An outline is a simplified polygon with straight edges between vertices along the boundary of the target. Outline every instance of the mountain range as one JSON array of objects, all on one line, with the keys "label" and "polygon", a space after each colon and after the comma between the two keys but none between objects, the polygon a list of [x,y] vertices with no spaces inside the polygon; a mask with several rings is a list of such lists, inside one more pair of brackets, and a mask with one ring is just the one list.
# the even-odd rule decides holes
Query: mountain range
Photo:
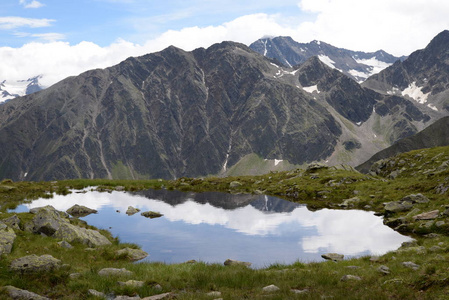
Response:
[{"label": "mountain range", "polygon": [[[12,100],[0,106],[0,178],[10,178],[16,180],[50,180],[68,178],[170,178],[233,174],[237,173],[254,174],[263,163],[270,170],[288,169],[314,161],[322,161],[331,164],[347,163],[354,166],[401,139],[413,135],[447,114],[445,98],[448,80],[446,57],[449,44],[449,31],[444,31],[434,38],[426,48],[415,52],[402,62],[398,61],[378,74],[370,77],[362,84],[340,71],[338,67],[331,68],[318,56],[312,56],[296,67],[285,66],[278,58],[254,51],[243,44],[226,42],[188,52],[174,47],[140,57],[132,57],[113,67],[88,71],[76,77],[70,77],[42,91]],[[442,82],[436,88],[429,83]],[[424,99],[416,91],[428,96]]]},{"label": "mountain range", "polygon": [[331,68],[335,68],[358,82],[362,82],[370,76],[379,72],[399,60],[402,61],[406,59],[406,56],[396,57],[382,50],[370,53],[359,51],[354,51],[336,47],[321,41],[313,41],[309,43],[299,43],[295,41],[290,37],[275,37],[271,38],[262,38],[248,46],[255,51],[268,57],[275,59],[285,66],[292,67],[303,63],[311,57],[316,56],[323,62]]}]

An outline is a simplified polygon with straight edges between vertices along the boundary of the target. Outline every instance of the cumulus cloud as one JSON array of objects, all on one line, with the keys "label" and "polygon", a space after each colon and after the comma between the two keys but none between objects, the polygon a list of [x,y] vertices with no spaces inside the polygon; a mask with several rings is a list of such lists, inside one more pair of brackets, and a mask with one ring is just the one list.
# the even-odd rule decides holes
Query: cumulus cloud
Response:
[{"label": "cumulus cloud", "polygon": [[51,26],[51,24],[56,20],[48,19],[37,19],[31,18],[15,17],[11,16],[13,17],[0,17],[0,29],[8,30],[10,29],[14,29],[22,27],[28,27],[33,28],[46,27]]},{"label": "cumulus cloud", "polygon": [[443,30],[449,28],[449,20],[447,16],[449,12],[449,2],[434,0],[417,0],[411,1],[403,0],[303,0],[298,3],[301,10],[309,13],[316,14],[316,18],[311,22],[299,24],[295,37],[299,39],[318,39],[337,46],[355,50],[372,51],[383,49],[395,55],[409,55],[412,51],[422,48],[437,34]]},{"label": "cumulus cloud", "polygon": [[38,1],[34,0],[31,1],[23,0],[18,1],[26,8],[39,8],[45,6],[44,4]]}]

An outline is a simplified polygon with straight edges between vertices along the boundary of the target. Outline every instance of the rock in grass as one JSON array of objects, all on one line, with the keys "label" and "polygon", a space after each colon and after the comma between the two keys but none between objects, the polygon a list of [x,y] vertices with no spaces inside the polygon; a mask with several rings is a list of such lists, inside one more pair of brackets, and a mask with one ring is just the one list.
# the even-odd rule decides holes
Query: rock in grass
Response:
[{"label": "rock in grass", "polygon": [[68,223],[63,223],[59,228],[54,234],[53,237],[65,240],[71,243],[75,242],[79,242],[86,245],[90,247],[109,245],[112,243],[98,231],[95,230],[82,228]]},{"label": "rock in grass", "polygon": [[344,282],[348,281],[352,281],[353,280],[358,281],[362,280],[361,277],[353,275],[345,275],[339,280]]},{"label": "rock in grass", "polygon": [[116,297],[115,296],[114,300],[131,300],[136,299],[134,300],[142,299],[138,296],[133,296],[133,297],[125,295],[121,295]]},{"label": "rock in grass", "polygon": [[230,188],[236,188],[242,186],[242,183],[241,183],[237,181],[233,181],[229,184]]},{"label": "rock in grass", "polygon": [[120,281],[117,283],[121,286],[136,287],[141,287],[145,284],[144,283],[143,281],[131,280],[129,280],[125,282]]},{"label": "rock in grass", "polygon": [[90,214],[97,213],[97,210],[88,208],[88,207],[75,204],[75,205],[69,208],[66,212],[73,216],[74,217],[82,217],[86,216]]},{"label": "rock in grass", "polygon": [[158,212],[148,211],[146,212],[142,212],[141,215],[147,218],[153,219],[154,218],[158,218],[164,215]]},{"label": "rock in grass", "polygon": [[233,266],[237,265],[249,267],[251,266],[251,263],[249,262],[245,262],[231,259],[227,259],[224,263],[225,266]]},{"label": "rock in grass", "polygon": [[48,272],[52,271],[61,267],[61,261],[57,259],[50,255],[46,255],[38,256],[34,254],[27,256],[23,257],[13,260],[10,265],[11,270],[23,273],[44,272]]},{"label": "rock in grass", "polygon": [[406,267],[410,268],[414,270],[418,270],[420,266],[410,261],[406,262],[403,262],[402,265]]},{"label": "rock in grass", "polygon": [[295,294],[305,294],[309,292],[309,290],[307,289],[300,290],[298,289],[291,289],[291,293],[292,292]]},{"label": "rock in grass", "polygon": [[125,268],[120,269],[116,268],[103,268],[97,273],[101,276],[129,276],[133,275],[133,272],[130,271],[125,269]]},{"label": "rock in grass", "polygon": [[158,300],[171,298],[172,293],[162,293],[164,294],[160,294],[147,297],[141,299],[144,300]]},{"label": "rock in grass", "polygon": [[123,249],[118,250],[114,253],[119,256],[125,255],[130,261],[137,261],[142,259],[148,256],[148,253],[140,249],[125,248]]},{"label": "rock in grass", "polygon": [[3,254],[7,254],[11,253],[13,244],[15,240],[16,236],[14,230],[2,222],[0,222],[0,255]]},{"label": "rock in grass", "polygon": [[141,211],[140,210],[140,209],[132,207],[133,206],[128,206],[128,208],[126,212],[127,215],[130,216],[135,214]]},{"label": "rock in grass", "polygon": [[104,293],[97,291],[93,289],[89,289],[88,292],[91,295],[97,297],[104,298],[107,296]]},{"label": "rock in grass", "polygon": [[338,261],[342,261],[344,259],[344,255],[335,253],[328,253],[326,254],[322,254],[321,257],[327,260]]},{"label": "rock in grass", "polygon": [[280,288],[275,285],[270,285],[262,288],[263,292],[275,292],[280,290]]},{"label": "rock in grass", "polygon": [[20,230],[20,220],[17,215],[15,215],[8,218],[2,220],[2,222],[6,224],[9,227],[15,229]]},{"label": "rock in grass", "polygon": [[416,220],[431,220],[435,219],[439,217],[439,210],[434,210],[432,211],[423,213],[413,216],[413,219]]},{"label": "rock in grass", "polygon": [[4,288],[12,299],[20,299],[39,300],[50,300],[50,298],[44,297],[32,292],[25,290],[20,289],[13,286],[5,286]]},{"label": "rock in grass", "polygon": [[206,294],[206,295],[210,297],[221,297],[221,292],[217,291],[213,291]]},{"label": "rock in grass", "polygon": [[382,265],[378,268],[377,269],[379,272],[387,275],[390,274],[390,270],[387,266],[383,265]]},{"label": "rock in grass", "polygon": [[390,213],[407,211],[412,209],[413,207],[413,203],[408,201],[393,201],[391,202],[385,203],[385,211]]},{"label": "rock in grass", "polygon": [[70,249],[74,247],[69,243],[66,241],[61,241],[57,243],[57,244],[63,248]]},{"label": "rock in grass", "polygon": [[403,201],[407,201],[413,203],[428,203],[430,200],[425,196],[420,193],[416,194],[411,194],[401,199]]}]

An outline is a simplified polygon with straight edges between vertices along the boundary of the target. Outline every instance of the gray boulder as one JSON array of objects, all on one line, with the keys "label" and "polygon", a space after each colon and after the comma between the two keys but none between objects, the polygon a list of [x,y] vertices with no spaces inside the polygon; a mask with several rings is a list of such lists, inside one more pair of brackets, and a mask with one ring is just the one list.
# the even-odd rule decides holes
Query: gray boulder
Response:
[{"label": "gray boulder", "polygon": [[15,215],[8,218],[2,220],[2,222],[6,224],[9,227],[15,229],[20,230],[20,220],[17,215]]},{"label": "gray boulder", "polygon": [[128,208],[126,212],[127,215],[130,216],[135,214],[141,211],[140,210],[140,209],[132,207],[133,206],[128,206]]},{"label": "gray boulder", "polygon": [[1,222],[0,223],[0,255],[3,254],[7,254],[11,253],[13,244],[15,240],[16,236],[16,235],[13,229],[8,227],[7,225]]},{"label": "gray boulder", "polygon": [[239,265],[249,267],[251,266],[251,263],[249,262],[245,262],[231,259],[227,259],[224,263],[225,266],[230,266]]},{"label": "gray boulder", "polygon": [[75,205],[68,209],[66,212],[74,217],[82,217],[86,216],[90,214],[97,213],[98,211],[94,209],[91,209],[85,206],[80,206],[82,205],[75,204]]},{"label": "gray boulder", "polygon": [[326,254],[322,254],[321,257],[327,260],[338,261],[342,261],[344,259],[344,255],[335,253],[328,253]]},{"label": "gray boulder", "polygon": [[143,259],[148,256],[148,253],[140,249],[125,248],[123,249],[117,250],[115,253],[120,256],[122,255],[126,255],[129,260],[133,261],[137,261]]},{"label": "gray boulder", "polygon": [[263,292],[275,292],[280,290],[280,288],[275,285],[270,285],[262,288]]},{"label": "gray boulder", "polygon": [[29,211],[35,214],[31,225],[25,227],[31,228],[34,233],[43,233],[50,236],[64,240],[70,243],[79,242],[89,246],[89,247],[107,245],[112,243],[98,231],[84,228],[71,224],[68,218],[68,214],[64,212],[58,211],[52,206],[47,206],[43,207],[35,208]]},{"label": "gray boulder", "polygon": [[394,213],[395,212],[399,212],[411,210],[413,207],[413,203],[408,201],[393,201],[391,202],[385,203],[385,211],[388,212]]},{"label": "gray boulder", "polygon": [[410,268],[414,270],[418,270],[420,266],[412,262],[408,261],[409,262],[403,262],[402,265],[406,267]]},{"label": "gray boulder", "polygon": [[59,269],[61,266],[61,261],[57,259],[50,255],[46,255],[38,256],[35,254],[23,257],[13,260],[10,265],[11,270],[23,273],[44,272],[49,272],[55,269]]},{"label": "gray boulder", "polygon": [[44,297],[32,292],[25,290],[20,289],[13,286],[5,286],[4,288],[7,292],[10,298],[15,299],[35,300],[50,300],[50,298]]},{"label": "gray boulder", "polygon": [[119,286],[138,287],[140,287],[144,286],[144,282],[143,281],[129,280],[125,282],[119,281],[118,282]]},{"label": "gray boulder", "polygon": [[420,193],[416,194],[411,194],[401,199],[403,201],[407,201],[413,203],[428,203],[430,200],[425,196]]},{"label": "gray boulder", "polygon": [[237,181],[233,181],[229,184],[230,188],[236,188],[242,186],[242,183],[241,183]]},{"label": "gray boulder", "polygon": [[347,281],[358,281],[362,280],[361,277],[353,275],[345,275],[339,280],[344,282]]},{"label": "gray boulder", "polygon": [[434,210],[432,211],[423,213],[413,216],[413,219],[416,220],[432,220],[438,218],[440,213],[439,210]]}]

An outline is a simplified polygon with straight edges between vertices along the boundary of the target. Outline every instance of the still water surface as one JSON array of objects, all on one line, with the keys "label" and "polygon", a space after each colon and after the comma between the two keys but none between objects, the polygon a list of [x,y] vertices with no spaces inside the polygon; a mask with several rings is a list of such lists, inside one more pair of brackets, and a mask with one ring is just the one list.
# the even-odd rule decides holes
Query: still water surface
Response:
[{"label": "still water surface", "polygon": [[[66,196],[55,195],[53,199],[38,199],[29,204],[22,205],[15,211],[27,211],[31,208],[50,205],[63,212],[75,204],[83,205],[98,210],[98,214],[93,214],[82,218],[91,225],[111,231],[114,236],[118,236],[122,242],[136,243],[150,254],[145,260],[178,263],[193,259],[211,263],[221,263],[229,258],[251,262],[256,268],[269,266],[274,263],[284,263],[322,261],[321,254],[331,252],[341,253],[348,257],[368,255],[379,255],[397,249],[401,243],[411,239],[399,234],[383,224],[382,219],[369,212],[354,210],[336,210],[324,209],[313,212],[308,210],[305,206],[269,196],[237,195],[218,193],[202,193],[198,194],[161,190],[150,190],[133,194],[122,192],[103,193],[92,191],[85,193],[75,192]],[[138,213],[132,216],[125,215],[128,206],[133,206],[143,211],[151,210],[163,213],[163,218],[147,219]]]}]

